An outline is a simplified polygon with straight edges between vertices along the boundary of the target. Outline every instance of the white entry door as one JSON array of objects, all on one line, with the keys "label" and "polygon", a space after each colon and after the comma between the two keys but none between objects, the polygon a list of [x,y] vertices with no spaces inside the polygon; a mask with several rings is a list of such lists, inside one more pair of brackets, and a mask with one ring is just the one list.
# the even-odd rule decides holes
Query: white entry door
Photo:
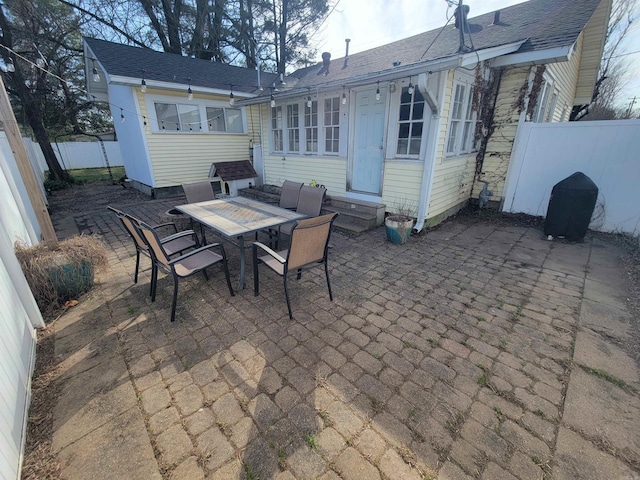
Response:
[{"label": "white entry door", "polygon": [[351,176],[351,191],[375,195],[380,195],[382,190],[382,177],[384,153],[384,129],[385,123],[386,89],[380,89],[380,99],[376,101],[376,91],[374,89],[356,93],[356,103],[353,157]]}]

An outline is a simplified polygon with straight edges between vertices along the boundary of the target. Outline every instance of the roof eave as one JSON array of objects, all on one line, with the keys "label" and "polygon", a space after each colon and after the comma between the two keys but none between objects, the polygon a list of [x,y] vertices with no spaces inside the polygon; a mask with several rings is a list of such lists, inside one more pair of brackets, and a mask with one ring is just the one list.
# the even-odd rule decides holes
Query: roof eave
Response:
[{"label": "roof eave", "polygon": [[[175,92],[180,91],[186,91],[184,84],[180,83],[158,81],[145,79],[147,88],[153,88],[161,90],[167,90]],[[114,75],[109,78],[109,84],[137,87],[140,86],[141,78],[136,78],[124,76],[118,76]],[[193,93],[219,95],[229,95],[230,91],[229,89],[222,89],[202,87],[195,85],[191,85],[191,89]],[[244,92],[234,90],[234,97],[252,98],[257,95]]]},{"label": "roof eave", "polygon": [[[416,75],[426,71],[435,72],[463,66],[474,65],[479,62],[517,51],[527,39],[515,42],[471,52],[462,53],[429,61],[398,67],[388,70],[360,75],[352,78],[332,81],[317,86],[317,91],[326,91],[344,87],[351,88],[372,83],[376,81],[391,81],[411,75]],[[274,96],[278,99],[284,99],[298,96],[307,92],[307,87],[294,88]],[[263,96],[241,102],[245,105],[265,103],[271,99],[269,97]]]},{"label": "roof eave", "polygon": [[573,44],[564,46],[511,54],[502,56],[495,59],[492,63],[492,67],[512,67],[543,64],[568,61],[571,55],[573,48]]},{"label": "roof eave", "polygon": [[[351,88],[369,84],[376,81],[382,81],[380,82],[395,80],[411,75],[415,75],[428,71],[433,72],[445,70],[459,66],[461,61],[461,55],[457,54],[456,55],[402,67],[395,67],[394,69],[360,75],[349,78],[330,81],[323,84],[316,85],[312,87],[314,92],[321,92],[333,90],[344,87]],[[273,96],[277,99],[286,99],[308,93],[308,87],[294,88],[289,90],[283,91]],[[243,105],[249,105],[269,102],[271,97],[265,96],[260,96],[240,102]]]}]

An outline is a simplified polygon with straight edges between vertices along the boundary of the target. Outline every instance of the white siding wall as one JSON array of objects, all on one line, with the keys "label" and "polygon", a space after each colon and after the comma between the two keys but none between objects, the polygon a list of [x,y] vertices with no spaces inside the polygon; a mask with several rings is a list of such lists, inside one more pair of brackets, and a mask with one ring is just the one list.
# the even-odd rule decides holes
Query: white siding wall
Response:
[{"label": "white siding wall", "polygon": [[640,120],[578,122],[562,123],[523,123],[519,127],[506,185],[504,211],[524,213],[539,216],[546,216],[551,190],[555,184],[579,170],[592,179],[599,189],[598,205],[591,225],[592,229],[609,232],[626,232],[636,235],[640,234],[640,192],[637,187],[640,171],[637,153],[640,149]]},{"label": "white siding wall", "polygon": [[[128,178],[135,180],[143,184],[153,187],[157,186],[151,169],[144,132],[143,118],[134,112],[140,112],[136,97],[137,93],[133,87],[117,85],[109,85],[109,95],[112,115],[123,162]],[[123,108],[124,122],[121,121],[121,111],[115,105]]]}]

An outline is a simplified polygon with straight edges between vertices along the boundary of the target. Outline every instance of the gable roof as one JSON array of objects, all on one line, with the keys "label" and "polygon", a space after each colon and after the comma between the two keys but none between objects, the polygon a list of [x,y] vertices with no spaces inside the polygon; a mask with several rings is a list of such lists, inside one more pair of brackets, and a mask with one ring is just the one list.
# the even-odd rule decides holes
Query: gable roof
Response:
[{"label": "gable roof", "polygon": [[[601,2],[611,2],[611,0],[529,0],[529,1],[499,10],[499,22],[494,24],[496,11],[469,19],[473,52],[504,46],[513,45],[517,53],[538,52],[572,46]],[[424,67],[429,70],[429,65],[445,59],[459,58],[459,30],[454,27],[452,18],[449,25],[349,56],[345,66],[345,57],[331,60],[328,74],[324,74],[322,63],[295,71],[286,82],[296,90],[312,88],[327,84],[344,85],[367,76],[374,81],[376,76],[390,75],[395,71],[399,72],[397,76],[413,67]],[[470,47],[469,35],[465,35],[465,44]],[[271,92],[262,92],[263,97]]]},{"label": "gable roof", "polygon": [[[154,81],[177,84],[186,86],[190,83],[192,87],[201,87],[229,91],[232,84],[234,92],[241,92],[253,94],[258,92],[258,80],[256,70],[199,59],[137,47],[129,46],[93,38],[85,37],[84,41],[104,70],[111,76],[116,76],[133,79],[138,83],[143,77],[147,82]],[[271,85],[278,75],[261,72],[261,85]]]},{"label": "gable roof", "polygon": [[250,160],[244,160],[240,161],[235,161],[217,162],[213,163],[210,172],[209,177],[212,178],[216,176],[221,178],[223,181],[228,182],[235,180],[254,178],[258,176],[251,163]]}]

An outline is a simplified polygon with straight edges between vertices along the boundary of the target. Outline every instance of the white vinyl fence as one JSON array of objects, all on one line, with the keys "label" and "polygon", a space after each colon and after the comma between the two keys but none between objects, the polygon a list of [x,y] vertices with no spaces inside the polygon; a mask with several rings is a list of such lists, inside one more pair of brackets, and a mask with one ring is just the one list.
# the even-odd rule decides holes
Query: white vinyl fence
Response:
[{"label": "white vinyl fence", "polygon": [[27,245],[32,245],[38,243],[40,228],[34,220],[33,209],[28,200],[23,200],[22,195],[26,195],[24,185],[17,169],[11,150],[0,149],[0,250],[0,332],[0,425],[0,479],[19,479],[30,393],[31,378],[35,359],[36,336],[34,328],[44,326],[43,320],[14,252],[14,242],[19,241]]},{"label": "white vinyl fence", "polygon": [[[107,166],[107,160],[111,167],[124,166],[119,146],[117,141],[103,141],[106,154],[106,160],[100,142],[96,141],[78,142],[52,142],[52,146],[57,158],[62,168],[66,170],[84,168],[102,168]],[[37,165],[39,169],[38,173],[41,177],[48,168],[41,150],[37,142],[25,137],[23,140],[32,164]],[[8,143],[4,132],[0,132],[0,149],[6,150]]]},{"label": "white vinyl fence", "polygon": [[626,233],[636,235],[640,234],[640,120],[553,123],[541,123],[523,122],[519,126],[505,186],[503,212],[523,213],[539,216],[546,216],[551,190],[555,184],[576,172],[581,172],[590,177],[599,189],[598,201],[589,227],[596,231]]}]

